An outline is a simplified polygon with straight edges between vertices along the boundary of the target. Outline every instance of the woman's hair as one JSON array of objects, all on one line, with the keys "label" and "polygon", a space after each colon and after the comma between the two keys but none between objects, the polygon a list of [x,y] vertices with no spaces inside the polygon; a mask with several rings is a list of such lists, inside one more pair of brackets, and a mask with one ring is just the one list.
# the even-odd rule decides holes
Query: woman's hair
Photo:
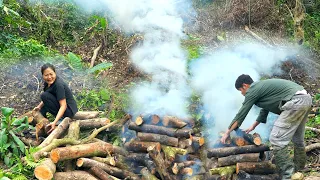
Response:
[{"label": "woman's hair", "polygon": [[240,75],[237,79],[235,83],[235,87],[238,91],[239,89],[239,88],[243,87],[243,84],[248,84],[250,85],[254,82],[250,76],[245,74],[241,74],[243,75]]},{"label": "woman's hair", "polygon": [[48,63],[44,64],[41,68],[41,72],[43,76],[43,72],[48,68],[52,69],[55,73],[55,68],[52,64]]}]

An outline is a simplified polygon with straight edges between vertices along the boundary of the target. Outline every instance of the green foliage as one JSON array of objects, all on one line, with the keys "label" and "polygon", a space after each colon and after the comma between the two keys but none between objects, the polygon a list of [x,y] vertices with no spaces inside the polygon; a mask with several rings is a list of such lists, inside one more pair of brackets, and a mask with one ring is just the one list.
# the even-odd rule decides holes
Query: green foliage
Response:
[{"label": "green foliage", "polygon": [[86,110],[88,109],[93,110],[100,110],[105,108],[107,102],[110,101],[111,95],[110,91],[109,91],[106,89],[101,89],[99,90],[84,90],[79,94],[77,94],[76,98],[79,110]]},{"label": "green foliage", "polygon": [[74,69],[78,70],[82,70],[83,68],[83,66],[81,58],[75,54],[71,52],[70,51],[66,57],[67,61],[68,61],[70,66]]},{"label": "green foliage", "polygon": [[25,152],[25,147],[24,143],[15,135],[17,134],[24,130],[31,128],[32,126],[29,125],[27,117],[24,117],[20,119],[17,119],[13,117],[11,117],[14,110],[15,109],[4,107],[1,108],[1,109],[3,117],[1,119],[0,141],[0,160],[3,160],[5,164],[9,167],[11,167],[15,162],[17,158],[19,159]]},{"label": "green foliage", "polygon": [[88,68],[88,73],[93,74],[95,74],[97,76],[103,71],[104,71],[112,67],[114,65],[111,63],[104,62],[102,63],[101,63],[89,69]]},{"label": "green foliage", "polygon": [[310,44],[310,46],[314,48],[319,54],[320,52],[320,12],[318,11],[316,12],[311,14],[307,14],[304,23],[305,21],[304,26],[306,43]]}]

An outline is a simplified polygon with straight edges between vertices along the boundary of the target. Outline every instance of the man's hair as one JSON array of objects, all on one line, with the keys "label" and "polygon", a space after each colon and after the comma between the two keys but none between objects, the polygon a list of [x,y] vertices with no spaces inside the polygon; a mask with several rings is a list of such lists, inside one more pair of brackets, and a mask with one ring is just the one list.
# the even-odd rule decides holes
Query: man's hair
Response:
[{"label": "man's hair", "polygon": [[49,68],[53,70],[55,73],[55,68],[52,64],[48,63],[44,64],[41,68],[41,73],[43,74],[44,71]]},{"label": "man's hair", "polygon": [[239,76],[235,82],[235,87],[237,90],[243,86],[243,84],[248,84],[250,85],[254,82],[250,76],[245,74],[243,74]]}]

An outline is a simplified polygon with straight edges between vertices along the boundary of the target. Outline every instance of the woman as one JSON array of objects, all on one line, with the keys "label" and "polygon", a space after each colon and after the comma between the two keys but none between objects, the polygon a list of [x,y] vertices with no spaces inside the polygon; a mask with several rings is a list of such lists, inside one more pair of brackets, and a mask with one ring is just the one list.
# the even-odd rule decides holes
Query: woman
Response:
[{"label": "woman", "polygon": [[49,129],[48,134],[52,132],[55,128],[57,123],[61,118],[66,117],[73,117],[78,110],[76,102],[73,97],[72,93],[67,84],[60,78],[56,75],[55,68],[52,64],[47,63],[41,67],[41,71],[44,82],[44,91],[41,95],[41,101],[38,106],[33,109],[36,110],[40,110],[41,114],[45,117],[47,112],[48,112],[55,116],[55,120],[48,125]]}]

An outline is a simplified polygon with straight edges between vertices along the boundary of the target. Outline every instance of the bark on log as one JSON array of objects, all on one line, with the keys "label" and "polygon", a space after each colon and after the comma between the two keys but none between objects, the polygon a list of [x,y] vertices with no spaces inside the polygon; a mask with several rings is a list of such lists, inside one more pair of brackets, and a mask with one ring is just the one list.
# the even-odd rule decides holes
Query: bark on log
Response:
[{"label": "bark on log", "polygon": [[137,180],[140,178],[135,174],[131,172],[126,170],[122,170],[118,168],[114,167],[108,165],[91,159],[85,158],[79,158],[76,163],[78,167],[87,167],[89,168],[94,167],[98,167],[102,169],[111,175],[116,177],[119,178],[125,178]]},{"label": "bark on log", "polygon": [[47,158],[37,166],[34,170],[34,174],[37,179],[42,180],[51,180],[56,171],[56,165],[50,160],[52,159]]},{"label": "bark on log", "polygon": [[79,111],[74,115],[73,119],[80,120],[90,119],[97,118],[99,116],[99,112],[97,111]]},{"label": "bark on log", "polygon": [[20,139],[25,145],[30,146],[36,147],[37,146],[41,143],[38,139],[38,141],[32,138],[20,137],[19,136]]},{"label": "bark on log", "polygon": [[224,167],[214,168],[209,170],[211,174],[211,175],[218,174],[221,176],[229,176],[235,173],[236,171],[236,166],[234,165],[232,166],[228,166]]},{"label": "bark on log", "polygon": [[151,173],[148,169],[149,168],[144,167],[146,168],[141,169],[140,174],[141,172],[142,178],[142,179],[149,180],[158,180],[158,178]]},{"label": "bark on log", "polygon": [[144,124],[140,126],[137,125],[133,122],[131,122],[128,128],[132,130],[134,130],[140,132],[153,133],[170,136],[173,137],[182,137],[189,138],[192,133],[193,135],[193,130],[191,129],[177,129],[179,130],[172,128],[168,128],[160,126],[150,125]]},{"label": "bark on log", "polygon": [[220,148],[208,149],[208,153],[207,156],[208,158],[215,157],[223,157],[231,155],[241,154],[250,153],[255,153],[264,151],[268,151],[269,149],[269,147],[265,145],[255,146],[257,145],[247,145],[249,146],[235,147],[230,147]]},{"label": "bark on log", "polygon": [[[66,137],[69,138],[75,138],[73,139],[78,140],[80,137],[80,128],[79,121],[73,121],[69,126],[68,133]],[[64,164],[65,166],[64,165],[64,170],[65,172],[74,171],[74,167],[73,164],[74,164],[73,160],[66,160]],[[72,145],[68,145],[66,146],[70,146]]]},{"label": "bark on log", "polygon": [[121,155],[116,155],[116,159],[114,156],[109,156],[105,158],[97,157],[93,157],[92,159],[97,161],[100,162],[105,163],[111,166],[117,167],[124,170],[128,170],[128,166],[125,162],[125,158]]},{"label": "bark on log", "polygon": [[154,146],[150,146],[148,149],[148,152],[150,156],[154,161],[157,167],[157,171],[161,177],[161,179],[172,180],[173,180],[173,177],[168,173],[167,169],[168,165],[163,158],[159,150]]},{"label": "bark on log", "polygon": [[309,152],[315,149],[320,149],[320,143],[313,143],[315,144],[311,144],[305,147],[305,151],[308,152]]},{"label": "bark on log", "polygon": [[148,154],[142,153],[130,153],[129,155],[125,157],[126,161],[133,162],[138,162],[142,164],[144,166],[148,168],[148,170],[152,173],[150,174],[155,174],[156,172],[156,166],[154,162],[154,161],[151,160]]},{"label": "bark on log", "polygon": [[[38,142],[40,136],[46,136],[47,133],[46,126],[50,123],[48,119],[43,116],[40,112],[41,111],[32,111],[32,115],[33,117],[31,122],[29,122],[31,124],[35,126],[36,130],[36,138]],[[29,119],[27,120],[29,121]]]},{"label": "bark on log", "polygon": [[259,159],[260,153],[251,153],[249,154],[244,154],[232,155],[225,157],[218,158],[218,164],[220,167],[223,166],[236,165],[236,163],[241,162],[257,162],[261,159]]},{"label": "bark on log", "polygon": [[85,171],[72,171],[70,172],[56,172],[54,175],[54,180],[76,180],[74,179],[79,180],[98,180],[98,179],[89,173]]},{"label": "bark on log", "polygon": [[202,164],[199,160],[198,162],[196,161],[186,161],[184,162],[178,163],[174,163],[173,167],[171,169],[174,174],[178,174],[178,172],[182,169],[186,167],[190,167],[190,166],[194,167],[195,166],[202,166]]},{"label": "bark on log", "polygon": [[81,157],[101,156],[105,156],[106,155],[111,154],[114,152],[114,148],[111,144],[98,142],[96,143],[84,144],[66,147],[62,147],[54,149],[51,151],[50,156],[51,160],[55,163],[65,160],[74,159]]},{"label": "bark on log", "polygon": [[178,147],[184,149],[192,145],[193,142],[192,139],[188,138],[189,139],[184,138],[180,138],[178,143]]},{"label": "bark on log", "polygon": [[136,152],[147,152],[148,147],[152,146],[156,146],[154,147],[158,150],[162,149],[161,148],[161,144],[158,142],[147,142],[132,140],[132,141],[125,143],[124,146],[126,150]]},{"label": "bark on log", "polygon": [[162,124],[167,127],[178,128],[180,129],[186,126],[187,124],[187,123],[183,121],[176,117],[172,116],[164,116],[162,119]]},{"label": "bark on log", "polygon": [[112,176],[104,171],[104,170],[98,167],[91,167],[90,170],[92,173],[93,174],[97,177],[102,180],[121,180],[117,178],[116,177]]},{"label": "bark on log", "polygon": [[164,145],[173,146],[177,147],[178,145],[178,138],[171,137],[164,135],[155,134],[151,133],[146,133],[138,132],[137,135],[140,141],[159,142],[159,143]]},{"label": "bark on log", "polygon": [[241,170],[251,174],[271,174],[275,173],[276,169],[276,165],[275,165],[268,161],[265,161],[261,162],[245,162],[237,163],[236,166],[236,173],[238,174]]},{"label": "bark on log", "polygon": [[203,137],[192,136],[191,140],[192,138],[192,144],[194,144],[200,146],[200,147],[205,144],[205,138]]},{"label": "bark on log", "polygon": [[152,115],[151,120],[151,124],[156,125],[160,122],[160,117],[157,115]]},{"label": "bark on log", "polygon": [[243,171],[239,171],[239,173],[237,175],[238,180],[280,180],[280,178],[278,174],[274,174],[262,175],[257,175],[249,174]]},{"label": "bark on log", "polygon": [[179,148],[172,147],[168,146],[163,146],[165,145],[161,146],[162,149],[165,155],[166,160],[168,160],[170,162],[174,161],[175,159],[176,154],[185,155],[187,154],[187,150]]},{"label": "bark on log", "polygon": [[79,122],[79,126],[83,129],[88,129],[99,128],[109,124],[111,121],[107,118],[94,118],[94,119],[78,120]]},{"label": "bark on log", "polygon": [[261,146],[262,142],[260,135],[257,133],[250,134],[244,133],[246,132],[240,129],[238,129],[237,131],[236,129],[236,134],[239,136],[244,138],[246,142],[247,141],[250,144],[254,144],[259,146],[260,144]]},{"label": "bark on log", "polygon": [[56,139],[60,137],[66,130],[69,126],[69,125],[72,121],[72,119],[71,119],[67,117],[68,118],[64,118],[63,120],[50,134],[50,135],[37,147],[42,148],[50,144],[53,140],[54,139]]}]

